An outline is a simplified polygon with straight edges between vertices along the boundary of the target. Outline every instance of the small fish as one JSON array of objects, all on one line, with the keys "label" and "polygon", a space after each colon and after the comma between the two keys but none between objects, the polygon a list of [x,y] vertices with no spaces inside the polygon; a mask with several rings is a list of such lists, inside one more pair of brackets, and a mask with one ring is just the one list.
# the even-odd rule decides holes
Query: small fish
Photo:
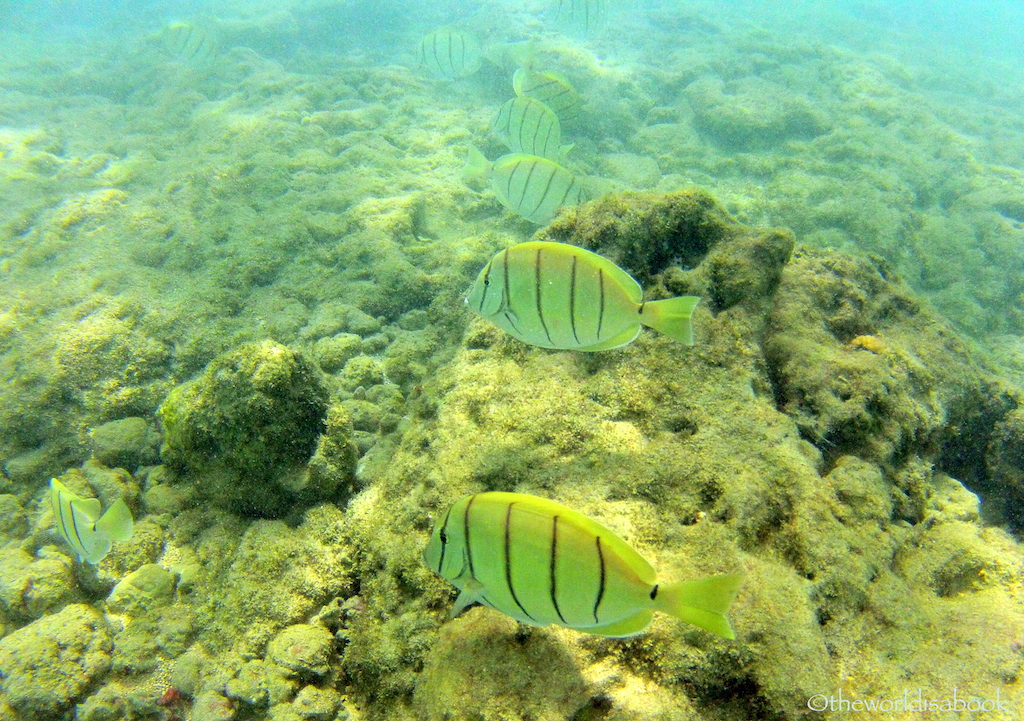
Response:
[{"label": "small fish", "polygon": [[513,76],[513,87],[516,94],[521,97],[528,97],[542,102],[563,119],[569,119],[577,116],[582,101],[581,97],[569,81],[557,73],[549,72],[541,72],[525,68],[519,68]]},{"label": "small fish", "polygon": [[218,48],[218,42],[215,34],[203,25],[194,25],[189,23],[177,22],[167,26],[162,33],[161,42],[164,53],[173,61],[188,65],[200,66],[206,64],[216,55]]},{"label": "small fish", "polygon": [[553,0],[551,13],[556,24],[572,33],[577,33],[587,37],[598,34],[604,30],[608,21],[608,0]]},{"label": "small fish", "polygon": [[625,637],[641,633],[650,625],[655,611],[663,612],[730,640],[736,637],[725,613],[742,584],[742,574],[719,575],[668,584],[657,583],[655,569],[622,539],[593,520],[554,501],[519,493],[487,492],[460,498],[435,526],[422,558],[426,566],[452,583],[461,590],[452,610],[452,618],[476,602],[495,609],[534,627],[553,624],[608,637]]},{"label": "small fish", "polygon": [[454,80],[470,76],[477,72],[482,66],[483,55],[480,41],[475,35],[466,32],[443,28],[428,34],[422,39],[419,49],[419,66],[428,68],[434,74],[444,79]]},{"label": "small fish", "polygon": [[500,202],[511,211],[535,223],[542,224],[551,220],[561,207],[575,205],[584,200],[584,189],[572,173],[554,161],[537,156],[515,153],[500,157],[493,164],[488,162],[479,150],[471,146],[465,172],[467,179],[481,178],[489,181]]},{"label": "small fish", "polygon": [[642,326],[648,326],[683,344],[693,345],[691,316],[700,299],[691,295],[644,302],[642,289],[634,279],[608,259],[580,247],[558,242],[532,241],[515,245],[496,254],[480,272],[465,301],[469,308],[520,340],[536,346],[563,350],[594,351],[613,349],[631,343],[639,334]]},{"label": "small fish", "polygon": [[563,160],[573,145],[561,146],[561,130],[557,115],[541,101],[526,97],[516,97],[503,104],[492,123],[492,130],[509,148],[512,152],[538,156],[557,161]]},{"label": "small fish", "polygon": [[97,563],[110,552],[112,541],[127,541],[133,534],[133,523],[131,513],[123,499],[119,498],[101,515],[101,505],[99,500],[94,498],[84,499],[69,490],[56,478],[51,480],[49,496],[56,528],[81,559],[92,564]]}]

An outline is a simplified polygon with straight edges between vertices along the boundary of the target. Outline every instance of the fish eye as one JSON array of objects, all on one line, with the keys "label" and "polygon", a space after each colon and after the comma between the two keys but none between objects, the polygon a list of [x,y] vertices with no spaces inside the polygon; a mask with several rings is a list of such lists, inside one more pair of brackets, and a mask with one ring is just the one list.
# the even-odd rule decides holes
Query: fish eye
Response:
[{"label": "fish eye", "polygon": [[490,284],[489,278],[484,278],[483,283],[485,286],[489,286]]},{"label": "fish eye", "polygon": [[445,544],[447,543],[448,539],[446,531],[442,529],[439,534],[439,537],[442,543]]}]

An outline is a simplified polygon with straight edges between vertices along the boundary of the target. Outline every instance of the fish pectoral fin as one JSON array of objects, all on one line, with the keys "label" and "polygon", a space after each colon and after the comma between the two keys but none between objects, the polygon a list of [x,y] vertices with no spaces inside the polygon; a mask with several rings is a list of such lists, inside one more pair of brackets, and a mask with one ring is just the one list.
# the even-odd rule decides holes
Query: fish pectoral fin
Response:
[{"label": "fish pectoral fin", "polygon": [[456,618],[466,610],[474,605],[480,604],[483,588],[481,584],[475,580],[469,579],[463,587],[452,608],[450,615],[451,618]]},{"label": "fish pectoral fin", "polygon": [[113,541],[126,541],[131,538],[133,531],[133,517],[123,498],[117,500],[103,515],[95,524],[96,531],[105,534]]}]

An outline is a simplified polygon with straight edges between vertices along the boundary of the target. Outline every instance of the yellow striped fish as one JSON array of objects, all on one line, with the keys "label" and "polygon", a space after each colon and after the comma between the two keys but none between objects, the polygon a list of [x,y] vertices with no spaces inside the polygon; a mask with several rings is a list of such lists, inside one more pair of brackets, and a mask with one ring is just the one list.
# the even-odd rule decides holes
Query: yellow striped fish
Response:
[{"label": "yellow striped fish", "polygon": [[513,87],[517,96],[530,98],[541,101],[560,117],[567,120],[577,115],[581,104],[581,97],[569,81],[557,73],[549,72],[540,72],[525,68],[519,68],[513,76]]},{"label": "yellow striped fish", "polygon": [[614,263],[588,250],[564,243],[532,241],[515,245],[498,253],[480,272],[465,301],[469,308],[520,340],[536,346],[564,350],[595,351],[612,349],[631,343],[639,334],[642,325],[650,327],[681,343],[693,345],[691,316],[700,298],[687,296],[644,302],[642,290],[636,281]]},{"label": "yellow striped fish", "polygon": [[553,624],[608,637],[625,637],[641,633],[650,625],[655,611],[666,613],[730,640],[736,637],[725,613],[743,583],[741,574],[720,575],[669,584],[658,584],[654,569],[628,544],[602,525],[554,501],[519,493],[489,492],[464,497],[455,503],[435,526],[423,556],[426,566],[461,589],[452,611],[453,618],[476,602],[495,609],[529,625],[542,626]]},{"label": "yellow striped fish", "polygon": [[196,25],[178,22],[170,24],[164,29],[161,40],[164,52],[171,60],[185,64],[198,66],[205,65],[216,55],[218,48],[218,43],[215,33],[203,25]]},{"label": "yellow striped fish", "polygon": [[509,148],[512,152],[542,157],[557,161],[563,160],[573,145],[562,146],[560,125],[557,115],[541,101],[526,97],[516,97],[503,104],[492,123],[492,130]]},{"label": "yellow striped fish", "polygon": [[583,187],[572,173],[554,161],[537,156],[514,153],[500,157],[492,165],[475,147],[470,146],[465,174],[468,179],[481,178],[488,180],[499,200],[506,208],[535,223],[542,224],[554,218],[560,208],[578,204],[584,200]]},{"label": "yellow striped fish", "polygon": [[419,67],[425,67],[440,78],[452,80],[467,77],[477,72],[482,66],[483,55],[480,41],[474,34],[446,28],[442,28],[425,36],[420,43],[419,52]]},{"label": "yellow striped fish", "polygon": [[101,505],[99,500],[94,498],[84,499],[69,490],[55,477],[50,484],[49,496],[56,528],[81,559],[89,563],[96,564],[109,552],[113,541],[127,541],[133,533],[133,519],[125,501],[119,498],[101,515]]}]

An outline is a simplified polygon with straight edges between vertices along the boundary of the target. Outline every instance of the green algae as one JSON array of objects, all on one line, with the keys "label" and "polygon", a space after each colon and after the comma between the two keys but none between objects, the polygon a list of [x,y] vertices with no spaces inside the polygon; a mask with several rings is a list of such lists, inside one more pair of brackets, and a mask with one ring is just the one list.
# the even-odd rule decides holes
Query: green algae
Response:
[{"label": "green algae", "polygon": [[305,357],[278,344],[248,345],[212,361],[202,377],[172,391],[159,409],[165,438],[160,452],[164,462],[181,473],[203,474],[208,479],[200,485],[201,492],[214,503],[253,515],[283,515],[296,498],[286,477],[312,457],[327,414],[327,390],[313,365]]}]

